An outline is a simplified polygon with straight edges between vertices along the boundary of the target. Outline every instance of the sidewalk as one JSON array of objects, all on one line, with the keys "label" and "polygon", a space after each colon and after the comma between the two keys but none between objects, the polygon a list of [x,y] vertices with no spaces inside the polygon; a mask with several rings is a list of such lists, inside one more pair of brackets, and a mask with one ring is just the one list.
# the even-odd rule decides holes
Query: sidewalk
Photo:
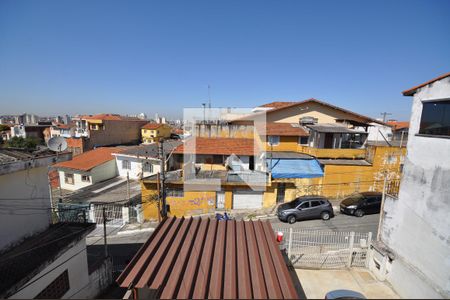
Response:
[{"label": "sidewalk", "polygon": [[324,299],[327,292],[339,289],[346,289],[356,291],[362,293],[367,299],[398,299],[400,298],[393,290],[387,282],[381,282],[375,279],[368,270],[362,269],[338,270],[318,270],[296,269],[297,275],[307,298],[311,299]]}]

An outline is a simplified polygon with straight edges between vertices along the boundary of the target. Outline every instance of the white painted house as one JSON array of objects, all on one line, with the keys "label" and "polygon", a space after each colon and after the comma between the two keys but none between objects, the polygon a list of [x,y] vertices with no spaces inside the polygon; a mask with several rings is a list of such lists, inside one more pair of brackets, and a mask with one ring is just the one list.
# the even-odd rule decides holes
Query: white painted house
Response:
[{"label": "white painted house", "polygon": [[[160,172],[160,161],[158,157],[158,143],[153,143],[151,144],[144,144],[137,146],[129,147],[123,150],[118,153],[114,153],[116,166],[119,176],[126,178],[128,175],[130,179],[140,179],[144,177],[147,177]],[[166,140],[163,145],[165,157],[171,154],[172,150],[182,143],[180,140]]]},{"label": "white painted house", "polygon": [[51,153],[28,154],[15,151],[0,151],[0,191],[2,199],[2,215],[0,222],[0,298],[23,299],[45,298],[49,299],[66,298],[88,299],[97,297],[112,281],[111,260],[101,257],[97,264],[89,266],[88,262],[85,236],[95,228],[95,224],[83,223],[56,223],[52,210],[49,192],[48,171],[48,166],[57,160],[62,161],[70,158],[70,153],[62,153],[57,156]]},{"label": "white painted house", "polygon": [[403,92],[404,96],[413,96],[412,112],[407,147],[407,153],[398,197],[387,197],[382,211],[381,242],[382,247],[376,251],[374,258],[378,260],[378,266],[372,263],[372,269],[383,279],[387,279],[402,298],[450,298],[450,137],[450,72],[430,81]]},{"label": "white painted house", "polygon": [[119,147],[102,147],[82,153],[71,160],[53,165],[52,167],[58,170],[61,189],[72,191],[78,190],[102,181],[116,177],[119,174],[116,165],[115,158],[111,153],[119,153],[124,149]]}]

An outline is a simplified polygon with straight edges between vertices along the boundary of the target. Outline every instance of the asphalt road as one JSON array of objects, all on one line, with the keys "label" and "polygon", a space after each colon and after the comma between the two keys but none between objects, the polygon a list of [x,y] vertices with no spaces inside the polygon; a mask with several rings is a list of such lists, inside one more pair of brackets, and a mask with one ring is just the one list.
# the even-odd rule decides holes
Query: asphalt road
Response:
[{"label": "asphalt road", "polygon": [[279,228],[299,228],[306,229],[325,230],[337,232],[352,232],[350,231],[365,233],[371,232],[375,238],[378,230],[379,214],[366,215],[360,218],[352,216],[342,214],[335,212],[335,217],[327,221],[321,220],[311,220],[299,221],[293,224],[290,224],[279,221],[276,217],[270,218],[270,220],[274,229]]}]

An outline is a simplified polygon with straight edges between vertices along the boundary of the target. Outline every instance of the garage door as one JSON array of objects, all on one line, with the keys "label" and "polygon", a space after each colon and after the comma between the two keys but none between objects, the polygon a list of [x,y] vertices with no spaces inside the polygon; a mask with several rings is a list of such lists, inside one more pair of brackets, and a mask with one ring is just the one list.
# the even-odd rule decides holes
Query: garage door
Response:
[{"label": "garage door", "polygon": [[263,197],[263,193],[259,192],[247,191],[249,192],[240,191],[238,192],[234,192],[233,195],[233,209],[255,209],[262,208]]}]

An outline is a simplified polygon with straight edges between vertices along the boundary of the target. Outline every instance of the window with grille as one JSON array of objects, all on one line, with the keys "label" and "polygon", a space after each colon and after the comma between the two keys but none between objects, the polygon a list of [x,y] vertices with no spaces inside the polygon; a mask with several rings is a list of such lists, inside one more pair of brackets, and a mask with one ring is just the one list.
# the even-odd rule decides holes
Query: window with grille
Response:
[{"label": "window with grille", "polygon": [[34,298],[37,299],[59,299],[63,297],[66,292],[70,289],[70,285],[69,281],[68,270],[66,270],[60,275],[43,290]]},{"label": "window with grille", "polygon": [[131,168],[131,162],[127,160],[122,160],[122,169],[125,169],[130,170]]}]

